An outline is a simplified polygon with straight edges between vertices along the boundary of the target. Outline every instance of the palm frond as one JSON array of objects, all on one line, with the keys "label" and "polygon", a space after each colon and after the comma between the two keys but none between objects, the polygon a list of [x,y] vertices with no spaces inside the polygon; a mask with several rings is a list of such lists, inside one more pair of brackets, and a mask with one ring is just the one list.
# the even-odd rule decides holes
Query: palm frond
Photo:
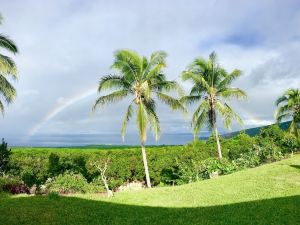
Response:
[{"label": "palm frond", "polygon": [[199,132],[207,122],[208,121],[207,112],[204,111],[203,110],[197,118],[195,118],[193,125],[193,131],[194,139],[196,139]]},{"label": "palm frond", "polygon": [[156,51],[152,53],[150,59],[149,64],[155,65],[160,64],[166,65],[166,60],[165,62],[167,55],[168,54],[164,51]]},{"label": "palm frond", "polygon": [[167,80],[160,82],[157,84],[157,89],[160,91],[167,91],[165,92],[175,91],[178,95],[179,97],[183,97],[185,93],[184,92],[183,88],[175,81],[165,81]]},{"label": "palm frond", "polygon": [[18,49],[16,45],[13,40],[12,41],[9,37],[2,35],[4,34],[0,34],[0,47],[5,48],[6,50],[15,54],[18,53]]},{"label": "palm frond", "polygon": [[146,134],[147,128],[147,114],[144,108],[144,106],[142,102],[140,102],[137,108],[137,122],[139,130],[141,142],[145,142],[147,138],[147,132]]},{"label": "palm frond", "polygon": [[173,110],[181,110],[183,112],[187,112],[186,108],[184,107],[180,101],[180,100],[174,98],[168,95],[161,92],[158,92],[156,93],[158,98],[159,99],[167,105]]},{"label": "palm frond", "polygon": [[123,78],[124,77],[113,75],[110,75],[102,77],[99,83],[98,90],[98,92],[102,92],[101,91],[110,89],[115,88],[130,88],[130,84],[126,82]]},{"label": "palm frond", "polygon": [[156,107],[155,102],[152,98],[150,101],[144,101],[143,103],[148,116],[149,122],[152,130],[155,135],[155,139],[158,140],[160,135],[160,122],[158,117],[156,113]]},{"label": "palm frond", "polygon": [[280,122],[291,117],[292,117],[293,114],[290,106],[288,105],[284,105],[280,107],[275,111],[275,118],[277,122]]},{"label": "palm frond", "polygon": [[216,108],[220,114],[221,114],[224,119],[224,124],[227,129],[230,129],[230,127],[232,119],[236,120],[239,124],[243,125],[243,121],[242,120],[239,116],[227,103],[223,104],[217,101]]},{"label": "palm frond", "polygon": [[227,75],[225,77],[218,85],[219,90],[220,89],[225,88],[229,85],[236,79],[242,75],[242,71],[240,70],[235,69],[234,71]]},{"label": "palm frond", "polygon": [[127,122],[131,119],[133,112],[132,102],[128,107],[123,121],[122,126],[121,132],[122,134],[122,139],[124,143],[125,134],[127,125]]},{"label": "palm frond", "polygon": [[217,91],[217,95],[218,95],[224,98],[231,98],[242,99],[246,99],[247,97],[247,96],[246,92],[238,88],[234,88],[233,87],[229,88],[225,88]]},{"label": "palm frond", "polygon": [[93,107],[93,111],[94,110],[99,106],[107,104],[116,102],[121,100],[128,96],[129,92],[128,90],[119,90],[107,95],[99,97],[96,101]]},{"label": "palm frond", "polygon": [[134,51],[130,50],[119,50],[114,53],[115,60],[112,66],[111,67],[121,72],[126,80],[128,79],[130,80],[139,79],[141,75],[141,66],[143,65],[143,61],[141,57]]},{"label": "palm frond", "polygon": [[2,102],[0,100],[0,110],[3,116],[4,116],[4,106]]},{"label": "palm frond", "polygon": [[185,96],[180,99],[180,101],[184,104],[190,105],[194,104],[194,103],[199,101],[200,99],[201,101],[201,96],[199,95],[187,95],[189,96]]},{"label": "palm frond", "polygon": [[15,89],[10,83],[4,76],[0,74],[0,92],[4,97],[7,103],[10,103],[15,99],[16,95],[16,91]]},{"label": "palm frond", "polygon": [[275,105],[277,105],[277,106],[282,103],[287,101],[288,100],[286,96],[284,95],[282,96],[281,96],[276,100]]},{"label": "palm frond", "polygon": [[204,100],[199,104],[199,105],[193,114],[192,119],[192,125],[196,124],[197,118],[200,116],[198,115],[203,113],[201,112],[205,112],[207,116],[210,108],[210,107],[208,102]]},{"label": "palm frond", "polygon": [[17,68],[15,63],[10,57],[0,54],[0,73],[3,75],[10,75],[13,79],[17,79],[18,78],[17,73]]},{"label": "palm frond", "polygon": [[200,85],[204,90],[208,90],[209,89],[209,85],[208,83],[203,76],[195,74],[195,73],[187,71],[184,71],[181,76],[182,80],[185,81],[190,80],[196,85]]}]

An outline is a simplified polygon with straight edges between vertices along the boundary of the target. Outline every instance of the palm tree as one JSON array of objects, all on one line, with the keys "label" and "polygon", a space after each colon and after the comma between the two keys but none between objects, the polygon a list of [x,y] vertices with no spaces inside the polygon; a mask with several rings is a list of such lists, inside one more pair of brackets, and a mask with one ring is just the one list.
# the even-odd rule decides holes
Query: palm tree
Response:
[{"label": "palm tree", "polygon": [[[17,68],[15,63],[11,58],[0,53],[0,92],[6,102],[6,103],[10,103],[15,99],[16,95],[16,91],[15,89],[7,79],[7,78],[12,77],[15,81],[17,78]],[[11,53],[15,54],[18,53],[18,49],[15,43],[8,37],[4,35],[0,34],[0,47]],[[3,114],[4,112],[4,105],[2,101],[0,99],[0,110]],[[0,25],[2,22],[2,18],[0,14]]]},{"label": "palm tree", "polygon": [[219,158],[222,158],[221,146],[220,144],[217,126],[216,124],[217,120],[217,116],[223,117],[225,126],[226,128],[230,128],[231,121],[234,119],[242,125],[242,121],[238,114],[224,101],[231,98],[236,98],[238,99],[247,97],[245,92],[241,89],[230,86],[232,82],[242,74],[240,70],[235,69],[231,73],[227,73],[218,63],[216,53],[212,52],[209,56],[208,60],[201,58],[196,58],[187,68],[187,70],[182,72],[182,77],[183,81],[191,81],[193,84],[189,95],[182,98],[182,101],[188,104],[191,104],[196,102],[200,102],[192,118],[192,124],[194,137],[196,138],[201,128],[205,125],[214,132],[216,139]]},{"label": "palm tree", "polygon": [[135,107],[137,125],[139,131],[142,154],[146,178],[147,187],[151,187],[150,179],[145,148],[145,143],[147,136],[147,127],[150,126],[155,136],[156,140],[158,140],[160,133],[160,122],[156,112],[156,103],[153,94],[158,99],[169,106],[174,110],[185,110],[180,101],[169,95],[165,92],[175,91],[179,94],[183,95],[181,88],[175,81],[167,81],[162,69],[166,67],[165,59],[167,55],[162,51],[153,52],[149,60],[148,58],[138,55],[135,51],[129,50],[117,50],[114,55],[115,60],[111,67],[117,71],[120,75],[110,75],[102,77],[99,84],[98,91],[99,93],[108,89],[114,89],[113,93],[99,97],[96,101],[93,107],[93,111],[98,106],[119,101],[124,99],[129,96],[132,96],[123,121],[122,128],[122,137],[124,141],[127,122],[133,117]]},{"label": "palm tree", "polygon": [[275,118],[278,123],[283,121],[285,119],[292,119],[289,129],[290,133],[293,133],[299,142],[299,137],[298,130],[300,123],[300,90],[298,89],[288,89],[288,90],[284,92],[284,94],[277,99],[276,104],[278,108],[275,113]]}]

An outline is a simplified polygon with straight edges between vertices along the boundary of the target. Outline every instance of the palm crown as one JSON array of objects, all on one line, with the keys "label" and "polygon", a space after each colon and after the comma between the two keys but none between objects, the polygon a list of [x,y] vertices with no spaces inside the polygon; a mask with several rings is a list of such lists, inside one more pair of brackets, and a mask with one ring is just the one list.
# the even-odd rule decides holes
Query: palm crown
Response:
[{"label": "palm crown", "polygon": [[300,90],[298,89],[288,89],[282,96],[277,99],[276,104],[278,107],[277,111],[275,113],[275,117],[278,123],[286,119],[288,119],[292,118],[292,121],[289,129],[292,134],[293,132],[298,139],[298,129],[300,122]]},{"label": "palm crown", "polygon": [[[17,69],[15,63],[11,58],[0,53],[0,92],[6,102],[9,103],[13,101],[16,96],[16,91],[15,89],[7,79],[9,77],[14,78],[12,79],[17,79]],[[14,54],[18,53],[18,49],[14,42],[6,36],[2,34],[0,34],[0,47],[5,50]],[[0,109],[3,114],[4,111],[4,105],[2,101],[0,99]],[[1,14],[0,16],[0,25],[2,21],[2,19]]]},{"label": "palm crown", "polygon": [[192,81],[193,85],[189,96],[184,96],[183,101],[190,104],[198,101],[203,100],[198,107],[195,112],[192,119],[192,123],[194,127],[194,134],[198,133],[200,128],[206,123],[211,129],[216,124],[217,114],[218,113],[223,117],[225,126],[229,128],[232,119],[236,119],[238,122],[243,123],[240,118],[226,102],[221,100],[232,98],[245,98],[246,94],[243,90],[230,86],[233,81],[241,75],[241,70],[235,70],[229,74],[217,64],[216,55],[213,51],[208,60],[200,58],[195,59],[193,63],[189,65],[187,71],[182,72],[182,79]]},{"label": "palm crown", "polygon": [[133,97],[127,109],[122,127],[122,136],[124,140],[124,137],[127,123],[133,115],[133,106],[136,105],[137,122],[142,142],[146,140],[147,123],[149,123],[157,139],[159,138],[160,130],[160,123],[156,111],[156,106],[153,94],[159,99],[174,110],[185,110],[180,101],[165,93],[171,91],[176,91],[182,95],[182,91],[179,85],[174,81],[167,81],[165,76],[161,70],[166,67],[165,57],[166,59],[166,53],[162,51],[153,52],[149,60],[145,57],[139,56],[136,52],[129,50],[120,50],[115,52],[115,61],[111,67],[119,72],[119,75],[109,75],[102,78],[99,83],[98,92],[114,88],[114,92],[100,97],[95,101],[94,109],[98,106],[108,103],[112,103],[123,99],[131,95]]}]

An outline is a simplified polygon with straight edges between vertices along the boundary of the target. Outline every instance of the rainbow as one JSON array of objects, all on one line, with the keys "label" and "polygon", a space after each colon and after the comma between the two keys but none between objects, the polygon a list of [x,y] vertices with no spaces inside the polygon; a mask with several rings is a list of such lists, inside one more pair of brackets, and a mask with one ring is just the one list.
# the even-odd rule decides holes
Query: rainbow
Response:
[{"label": "rainbow", "polygon": [[[64,110],[68,108],[78,102],[88,97],[96,94],[97,87],[92,87],[81,93],[76,95],[65,101],[57,105],[50,111],[45,115],[41,121],[36,124],[29,130],[28,137],[30,137],[34,135],[46,124],[57,115]],[[245,124],[245,125],[252,126],[250,125],[259,126],[268,125],[273,123],[273,121],[269,120],[264,120],[260,119],[241,108],[239,110],[243,115],[244,113],[244,118],[243,120]]]},{"label": "rainbow", "polygon": [[29,134],[29,137],[34,135],[46,124],[57,115],[64,110],[78,102],[86,98],[95,94],[96,94],[97,87],[92,87],[81,93],[76,95],[65,101],[57,105],[43,117],[43,119],[32,127],[29,131],[28,136]]}]

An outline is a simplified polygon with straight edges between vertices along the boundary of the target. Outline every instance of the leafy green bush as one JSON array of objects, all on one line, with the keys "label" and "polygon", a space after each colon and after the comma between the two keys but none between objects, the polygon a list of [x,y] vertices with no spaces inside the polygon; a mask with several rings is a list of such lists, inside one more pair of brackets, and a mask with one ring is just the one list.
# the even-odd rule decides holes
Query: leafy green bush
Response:
[{"label": "leafy green bush", "polygon": [[64,194],[73,193],[81,193],[79,192],[85,193],[86,191],[86,187],[88,184],[86,180],[81,174],[66,173],[64,174],[60,174],[56,177],[52,179],[50,177],[46,182],[46,188],[47,188],[49,192],[55,192]]},{"label": "leafy green bush", "polygon": [[258,166],[260,163],[260,158],[253,149],[252,151],[251,151],[244,153],[241,154],[240,157],[235,160],[234,161],[237,167],[242,168],[252,168]]},{"label": "leafy green bush", "polygon": [[296,137],[294,135],[287,133],[286,133],[282,139],[280,143],[280,146],[282,150],[283,154],[291,153],[293,150],[293,152],[298,150],[299,148],[300,147]]},{"label": "leafy green bush", "polygon": [[71,172],[66,172],[66,173],[58,175],[57,177],[51,178],[48,179],[45,184],[47,192],[51,193],[52,192],[61,193],[59,194],[80,193],[91,193],[102,192],[103,190],[103,185],[99,184],[98,180],[93,181],[95,182],[88,183],[86,179],[84,178],[82,174],[75,174]]},{"label": "leafy green bush", "polygon": [[280,148],[271,141],[270,142],[267,138],[265,142],[261,142],[261,144],[260,146],[256,146],[256,150],[260,158],[260,161],[263,162],[271,162],[280,160],[284,157],[282,153]]},{"label": "leafy green bush", "polygon": [[255,139],[244,133],[239,133],[239,134],[232,138],[224,140],[223,149],[226,151],[228,151],[228,158],[232,160],[239,158],[243,155],[252,151],[255,144]]},{"label": "leafy green bush", "polygon": [[280,128],[277,124],[275,125],[274,125],[264,128],[261,129],[259,134],[257,137],[258,142],[260,143],[260,141],[264,142],[266,139],[269,140],[273,141],[275,145],[280,146],[282,140],[286,132],[284,130],[280,129]]},{"label": "leafy green bush", "polygon": [[237,170],[238,169],[235,163],[229,161],[228,159],[224,158],[220,159],[214,158],[208,158],[202,162],[200,168],[199,173],[200,174],[198,175],[205,179],[211,178],[210,177],[213,172],[216,172],[221,175],[224,174],[229,174]]},{"label": "leafy green bush", "polygon": [[32,152],[25,152],[21,154],[16,154],[13,152],[10,158],[10,162],[9,165],[10,169],[8,173],[13,175],[18,176],[30,187],[34,184],[38,185],[43,184],[48,177],[48,158],[47,154]]}]

